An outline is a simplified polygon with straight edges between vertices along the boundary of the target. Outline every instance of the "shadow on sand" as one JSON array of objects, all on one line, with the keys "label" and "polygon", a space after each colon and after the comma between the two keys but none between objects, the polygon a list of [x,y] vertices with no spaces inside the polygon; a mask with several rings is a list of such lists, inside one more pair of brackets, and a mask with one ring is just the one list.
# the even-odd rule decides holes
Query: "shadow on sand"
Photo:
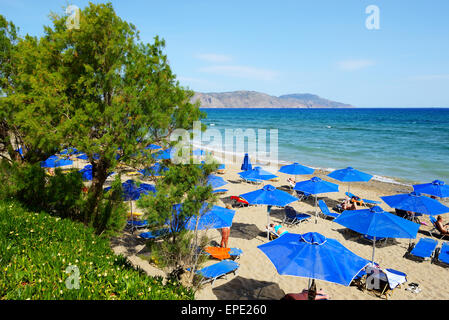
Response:
[{"label": "shadow on sand", "polygon": [[244,278],[240,276],[238,276],[222,285],[214,288],[212,290],[216,297],[220,300],[278,300],[285,296],[285,292],[281,289],[277,283]]}]

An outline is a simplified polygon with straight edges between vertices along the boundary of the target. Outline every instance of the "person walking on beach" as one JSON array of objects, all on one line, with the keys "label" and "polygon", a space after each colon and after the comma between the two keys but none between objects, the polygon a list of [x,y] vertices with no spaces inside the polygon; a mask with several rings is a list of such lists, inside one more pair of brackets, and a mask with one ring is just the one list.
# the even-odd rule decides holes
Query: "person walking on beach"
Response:
[{"label": "person walking on beach", "polygon": [[228,241],[230,233],[230,227],[223,227],[225,228],[221,228],[221,231],[222,237],[220,246],[223,248],[227,248],[228,246]]}]

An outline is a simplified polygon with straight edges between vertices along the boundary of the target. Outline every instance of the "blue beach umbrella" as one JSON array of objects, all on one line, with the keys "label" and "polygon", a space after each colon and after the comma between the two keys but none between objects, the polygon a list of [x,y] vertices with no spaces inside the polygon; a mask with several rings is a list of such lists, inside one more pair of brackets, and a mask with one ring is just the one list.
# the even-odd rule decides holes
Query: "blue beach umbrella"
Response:
[{"label": "blue beach umbrella", "polygon": [[444,181],[436,180],[434,180],[434,181],[430,183],[413,185],[414,191],[420,193],[438,197],[442,198],[446,198],[449,197],[449,185],[446,185]]},{"label": "blue beach umbrella", "polygon": [[269,259],[280,275],[288,275],[301,277],[316,280],[321,280],[348,286],[359,272],[369,264],[369,261],[356,255],[341,244],[336,239],[327,238],[318,233],[312,232],[302,234],[287,233],[276,239],[267,243],[257,246]]},{"label": "blue beach umbrella", "polygon": [[62,166],[71,165],[73,164],[73,161],[68,159],[61,159],[56,156],[52,155],[54,156],[51,156],[47,159],[45,161],[41,161],[40,166],[44,168],[53,168]]},{"label": "blue beach umbrella", "polygon": [[350,182],[366,182],[370,180],[373,176],[369,174],[362,172],[351,167],[346,167],[348,168],[336,170],[327,175],[336,180],[343,182],[348,182],[348,192],[350,192]]},{"label": "blue beach umbrella", "polygon": [[297,190],[314,195],[315,195],[315,223],[317,223],[317,194],[335,192],[339,191],[339,185],[320,179],[322,178],[314,177],[312,179],[296,183],[293,189]]},{"label": "blue beach umbrella", "polygon": [[163,147],[153,144],[151,144],[146,147],[145,148],[145,149],[150,150],[157,150],[162,148]]},{"label": "blue beach umbrella", "polygon": [[278,172],[294,175],[295,177],[295,181],[297,180],[296,177],[298,175],[306,175],[313,174],[315,170],[311,168],[307,167],[295,162],[295,163],[289,165],[285,165],[280,168]]},{"label": "blue beach umbrella", "polygon": [[77,155],[77,159],[88,160],[88,156],[87,155],[83,153],[84,154],[82,154],[78,156]]},{"label": "blue beach umbrella", "polygon": [[[193,231],[195,230],[218,229],[226,227],[231,227],[233,219],[235,214],[235,210],[233,210],[214,205],[211,209],[207,209],[208,204],[206,202],[200,210],[198,215],[194,215],[185,221],[185,229]],[[182,204],[178,204],[173,206],[175,213],[180,212],[178,211],[182,208]]]},{"label": "blue beach umbrella", "polygon": [[207,184],[211,186],[212,186],[213,190],[214,189],[221,187],[227,184],[227,182],[221,177],[214,175],[210,174],[207,179]]},{"label": "blue beach umbrella", "polygon": [[415,239],[420,225],[385,211],[377,205],[369,209],[351,210],[345,211],[336,218],[334,222],[362,234],[374,237],[373,242],[373,247],[372,262],[374,263],[375,242],[377,238],[400,238]]},{"label": "blue beach umbrella", "polygon": [[[297,198],[284,191],[276,189],[274,186],[268,184],[261,189],[239,195],[251,204],[262,205],[267,205],[267,228],[269,225],[270,219],[270,215],[271,207],[274,206],[284,207],[289,204],[293,202],[298,200]],[[269,234],[267,231],[267,239],[269,239]]]},{"label": "blue beach umbrella", "polygon": [[391,207],[393,208],[411,212],[429,215],[437,215],[447,213],[449,212],[449,207],[445,206],[436,200],[425,196],[419,193],[415,192],[410,192],[412,193],[394,195],[390,196],[384,196],[380,198]]},{"label": "blue beach umbrella", "polygon": [[84,181],[88,181],[92,180],[92,173],[93,175],[92,169],[92,165],[88,164],[90,165],[87,165],[82,169],[78,171],[82,174],[82,178]]},{"label": "blue beach umbrella", "polygon": [[75,155],[81,153],[75,148],[68,148],[63,150],[59,153],[62,155]]},{"label": "blue beach umbrella", "polygon": [[244,157],[244,158],[243,162],[241,166],[241,170],[245,171],[250,170],[252,169],[252,165],[251,165],[248,153],[246,153]]},{"label": "blue beach umbrella", "polygon": [[173,148],[168,148],[170,149],[162,150],[161,150],[157,152],[152,155],[156,160],[167,160],[171,159],[171,152],[174,151]]},{"label": "blue beach umbrella", "polygon": [[249,170],[238,173],[240,177],[246,180],[264,180],[262,181],[270,180],[277,177],[277,176],[269,172],[264,170],[260,167],[253,167],[255,168]]},{"label": "blue beach umbrella", "polygon": [[155,163],[154,165],[148,168],[147,168],[137,171],[143,174],[145,176],[162,176],[164,172],[165,172],[169,170],[168,168],[163,166],[159,163]]}]

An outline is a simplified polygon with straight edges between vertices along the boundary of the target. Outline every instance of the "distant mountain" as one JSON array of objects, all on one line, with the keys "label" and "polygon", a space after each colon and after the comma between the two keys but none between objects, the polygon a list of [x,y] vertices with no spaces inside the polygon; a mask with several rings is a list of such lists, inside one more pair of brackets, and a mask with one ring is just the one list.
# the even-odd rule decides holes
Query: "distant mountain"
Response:
[{"label": "distant mountain", "polygon": [[316,95],[310,94],[292,94],[282,95],[278,97],[254,91],[233,91],[235,92],[211,93],[204,93],[196,92],[192,100],[195,101],[199,100],[202,108],[347,108],[352,106],[348,104],[337,102],[322,98]]}]

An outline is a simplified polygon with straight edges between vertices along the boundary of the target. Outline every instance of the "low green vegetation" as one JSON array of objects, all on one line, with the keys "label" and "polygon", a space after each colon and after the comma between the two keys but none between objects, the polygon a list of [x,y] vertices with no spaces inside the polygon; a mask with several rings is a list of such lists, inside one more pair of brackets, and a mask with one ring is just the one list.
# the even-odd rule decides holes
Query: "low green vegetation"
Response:
[{"label": "low green vegetation", "polygon": [[[77,222],[52,216],[46,213],[35,213],[26,210],[16,203],[10,202],[0,202],[0,299],[129,299],[168,299],[172,300],[193,299],[195,295],[192,291],[181,286],[178,282],[170,280],[163,284],[161,277],[150,277],[141,271],[134,269],[127,261],[125,257],[115,255],[111,249],[107,238],[96,236],[93,229]],[[76,289],[76,267],[79,271],[79,289]]]}]

